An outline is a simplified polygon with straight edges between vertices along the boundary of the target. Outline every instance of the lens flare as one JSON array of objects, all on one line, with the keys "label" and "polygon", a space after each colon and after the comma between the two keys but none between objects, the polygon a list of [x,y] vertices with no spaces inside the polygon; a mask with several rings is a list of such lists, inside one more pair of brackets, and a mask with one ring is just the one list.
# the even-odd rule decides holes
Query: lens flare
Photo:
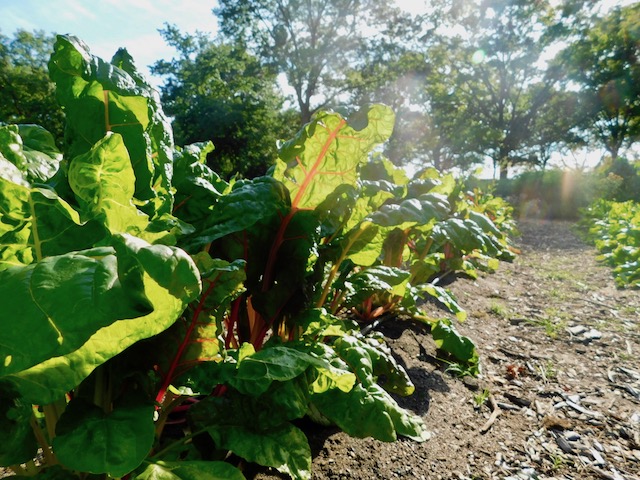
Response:
[{"label": "lens flare", "polygon": [[479,49],[474,52],[471,59],[474,64],[478,64],[482,63],[485,59],[486,57],[486,53],[481,49]]}]

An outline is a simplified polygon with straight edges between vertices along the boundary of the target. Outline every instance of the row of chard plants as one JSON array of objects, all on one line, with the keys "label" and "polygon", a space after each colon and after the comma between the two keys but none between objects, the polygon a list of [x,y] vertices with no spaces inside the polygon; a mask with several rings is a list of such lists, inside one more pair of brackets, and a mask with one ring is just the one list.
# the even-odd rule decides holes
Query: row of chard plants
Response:
[{"label": "row of chard plants", "polygon": [[67,121],[63,156],[49,133],[35,125],[0,126],[0,300],[3,306],[0,334],[0,463],[19,474],[44,478],[239,479],[244,477],[228,456],[274,468],[296,479],[310,479],[311,453],[306,436],[294,423],[302,417],[337,426],[351,435],[393,441],[400,435],[420,442],[430,438],[422,419],[397,405],[394,395],[410,395],[415,388],[378,333],[363,334],[361,326],[387,315],[410,317],[428,324],[437,346],[452,360],[476,372],[479,358],[472,340],[458,334],[451,320],[430,318],[421,309],[422,302],[433,301],[464,319],[464,312],[439,281],[446,274],[496,269],[498,259],[511,260],[514,255],[506,233],[513,228],[508,204],[480,192],[467,193],[453,177],[427,169],[411,179],[375,152],[391,133],[395,115],[379,104],[348,120],[328,111],[319,113],[283,146],[274,168],[264,177],[226,181],[208,168],[204,159],[213,147],[208,143],[176,147],[157,94],[137,71],[129,54],[120,49],[109,63],[92,55],[86,45],[73,36],[58,36],[48,68]]},{"label": "row of chard plants", "polygon": [[603,199],[599,199],[581,212],[582,218],[579,224],[586,240],[595,245],[596,249],[600,252],[599,259],[611,267],[615,282],[618,287],[640,287],[640,204],[634,201],[618,202]]}]

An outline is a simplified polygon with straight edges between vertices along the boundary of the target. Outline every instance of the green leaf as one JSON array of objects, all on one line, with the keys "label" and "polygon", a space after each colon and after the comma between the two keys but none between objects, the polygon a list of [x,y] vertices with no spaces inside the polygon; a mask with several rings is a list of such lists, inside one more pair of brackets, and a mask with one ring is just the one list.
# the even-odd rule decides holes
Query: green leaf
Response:
[{"label": "green leaf", "polygon": [[176,205],[173,212],[181,219],[193,225],[199,225],[206,220],[214,205],[221,196],[226,193],[229,185],[207,166],[206,161],[207,154],[214,149],[212,142],[190,144],[182,149],[178,147],[174,153],[174,170],[172,186],[176,189],[175,198]]},{"label": "green leaf", "polygon": [[405,270],[398,268],[379,265],[364,269],[350,276],[345,283],[353,292],[345,299],[344,306],[356,306],[375,295],[382,299],[390,300],[394,296],[404,297],[407,283],[411,274]]},{"label": "green leaf", "polygon": [[248,461],[256,463],[260,465],[273,467],[297,480],[306,480],[311,478],[311,451],[306,437],[302,431],[290,424],[284,424],[280,426],[263,431],[256,430],[242,426],[228,426],[208,429],[208,432],[218,448],[223,448],[231,451]]},{"label": "green leaf", "polygon": [[88,152],[74,157],[69,166],[68,175],[69,183],[84,211],[87,218],[98,216],[102,217],[105,225],[111,233],[128,233],[139,236],[144,230],[148,223],[148,217],[137,209],[132,203],[135,187],[135,178],[129,155],[120,135],[111,133],[107,133],[105,137],[99,140]]},{"label": "green leaf", "polygon": [[[0,330],[0,375],[6,375],[24,370],[52,357],[68,354],[83,345],[98,329],[108,326],[117,320],[138,317],[149,313],[154,309],[141,293],[142,284],[138,284],[138,289],[124,288],[117,271],[118,263],[113,251],[107,248],[46,258],[39,263],[23,267],[13,267],[0,272],[0,299],[4,307],[4,316],[14,321]],[[127,276],[127,285],[133,277]]]},{"label": "green leaf", "polygon": [[135,198],[145,205],[146,213],[150,215],[170,213],[173,199],[170,190],[173,141],[169,123],[160,106],[159,95],[139,74],[126,50],[118,51],[110,64],[92,55],[87,45],[74,36],[58,35],[49,64],[49,75],[56,85],[56,96],[65,113],[67,121],[65,136],[67,148],[67,157],[71,159],[88,151],[110,131],[120,134],[128,151],[135,174]]},{"label": "green leaf", "polygon": [[[58,169],[62,156],[56,146],[52,135],[42,127],[35,125],[9,125],[0,127],[0,158],[11,163],[19,170],[22,181],[19,180],[15,183],[43,183],[52,177]],[[5,167],[7,172],[13,171],[10,167]],[[9,176],[1,175],[1,177],[11,180]]]},{"label": "green leaf", "polygon": [[321,360],[309,354],[283,345],[265,348],[241,360],[238,365],[237,375],[232,385],[247,394],[257,395],[265,391],[274,380],[282,382],[290,380],[302,374],[311,365],[325,366]]},{"label": "green leaf", "polygon": [[201,230],[183,240],[183,245],[190,251],[196,251],[205,245],[230,234],[246,230],[263,221],[272,218],[289,209],[289,194],[281,183],[269,177],[260,177],[253,180],[245,180],[237,182],[229,193],[220,198],[202,226]]},{"label": "green leaf", "polygon": [[38,449],[38,445],[34,436],[30,422],[33,416],[32,405],[23,401],[18,395],[5,385],[2,385],[0,392],[0,431],[3,432],[4,438],[0,445],[0,466],[8,466],[25,463],[35,457]]},{"label": "green leaf", "polygon": [[377,384],[371,384],[367,386],[358,385],[347,393],[337,390],[332,390],[312,396],[312,402],[322,415],[328,418],[349,435],[361,438],[372,437],[385,442],[394,442],[397,438],[397,433],[417,441],[425,441],[431,437],[421,419],[399,407],[393,398]]},{"label": "green leaf", "polygon": [[423,284],[416,287],[417,291],[425,293],[436,300],[451,312],[455,314],[459,321],[465,321],[467,315],[464,309],[459,305],[451,292],[442,287],[428,283],[427,284]]},{"label": "green leaf", "polygon": [[458,333],[448,320],[441,318],[432,328],[431,333],[438,348],[450,354],[458,360],[467,364],[473,366],[478,364],[478,354],[474,344],[468,337],[463,336]]},{"label": "green leaf", "polygon": [[106,413],[100,408],[80,398],[72,400],[67,406],[56,425],[56,436],[53,440],[52,446],[57,457],[64,466],[72,470],[97,474],[106,473],[113,477],[122,477],[137,468],[148,455],[153,444],[155,431],[153,419],[154,406],[128,395],[126,402],[116,405],[111,412]]},{"label": "green leaf", "polygon": [[[51,358],[27,370],[5,377],[24,397],[35,404],[45,404],[53,402],[75,387],[98,366],[140,340],[154,336],[170,327],[184,310],[189,302],[200,293],[200,278],[193,261],[181,250],[160,245],[151,245],[122,235],[118,249],[121,257],[126,258],[126,263],[138,262],[143,272],[142,278],[145,296],[154,308],[150,313],[131,320],[115,320],[108,326],[95,331],[80,347],[69,353]],[[75,306],[75,302],[68,302],[63,294],[57,297],[58,303],[71,309]],[[102,302],[111,303],[112,310],[121,300],[102,298]],[[80,319],[85,323],[91,316],[70,316],[69,321]],[[78,327],[89,328],[83,323],[79,323]],[[78,298],[75,290],[72,298]],[[34,336],[32,331],[27,337]],[[74,309],[74,315],[79,313]]]},{"label": "green leaf", "polygon": [[2,152],[0,152],[0,179],[8,180],[10,182],[21,186],[28,187],[29,183],[25,179],[23,173],[11,162],[3,156]]},{"label": "green leaf", "polygon": [[391,204],[382,206],[379,211],[375,212],[368,217],[375,224],[386,227],[396,226],[403,230],[410,227],[418,225],[422,226],[442,220],[448,216],[450,207],[445,196],[429,193],[416,198],[409,198],[404,200],[398,204]]},{"label": "green leaf", "polygon": [[104,228],[97,222],[82,222],[77,212],[66,202],[57,196],[53,191],[43,188],[28,188],[0,178],[0,270],[13,266],[25,266],[49,256],[61,255],[70,251],[88,249],[105,236]]},{"label": "green leaf", "polygon": [[387,140],[393,130],[394,118],[393,112],[387,107],[375,104],[366,114],[362,112],[349,122],[336,114],[321,112],[316,114],[310,123],[305,126],[296,137],[282,146],[273,176],[284,183],[289,190],[292,198],[291,204],[294,209],[313,209],[323,202],[330,193],[343,184],[354,185],[358,176],[358,166],[367,161],[369,153],[374,146]]},{"label": "green leaf", "polygon": [[156,461],[158,462],[148,463],[142,472],[132,477],[132,480],[245,480],[244,476],[238,469],[227,463],[219,461],[188,461],[170,462]]},{"label": "green leaf", "polygon": [[302,418],[308,410],[308,385],[304,377],[299,377],[295,379],[283,382],[272,382],[268,390],[261,394],[256,396],[252,392],[248,394],[240,393],[231,389],[223,396],[217,397],[210,396],[202,400],[192,407],[189,412],[189,417],[197,429],[222,426],[244,426],[248,428],[256,427],[260,429],[269,429],[283,424],[291,420]]}]

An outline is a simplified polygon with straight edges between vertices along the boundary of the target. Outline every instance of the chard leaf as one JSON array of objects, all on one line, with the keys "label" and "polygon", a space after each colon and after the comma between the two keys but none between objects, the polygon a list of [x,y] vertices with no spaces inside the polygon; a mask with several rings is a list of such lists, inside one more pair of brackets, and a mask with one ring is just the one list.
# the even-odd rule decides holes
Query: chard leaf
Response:
[{"label": "chard leaf", "polygon": [[396,226],[403,230],[410,227],[418,225],[422,226],[442,220],[448,215],[450,207],[445,196],[433,194],[427,194],[414,198],[408,198],[397,204],[391,204],[382,206],[379,210],[370,215],[369,218],[375,224],[387,227]]},{"label": "chard leaf", "polygon": [[358,227],[353,229],[347,233],[340,243],[344,257],[352,261],[355,265],[364,266],[369,266],[375,263],[380,256],[384,242],[384,234],[387,229],[382,229],[378,226],[366,221],[359,224]]},{"label": "chard leaf", "polygon": [[350,276],[345,284],[349,286],[352,293],[345,299],[344,306],[356,306],[373,296],[376,295],[389,299],[394,296],[404,297],[407,283],[411,275],[408,271],[398,268],[379,265],[364,269]]},{"label": "chard leaf", "polygon": [[256,395],[265,391],[274,380],[282,382],[290,380],[300,375],[311,365],[327,366],[321,360],[307,353],[283,345],[265,348],[242,359],[239,363],[236,377],[231,384],[245,394]]},{"label": "chard leaf", "polygon": [[216,428],[220,426],[243,426],[249,428],[257,426],[261,429],[269,429],[283,424],[289,421],[301,418],[306,414],[308,406],[308,386],[303,376],[293,380],[284,382],[272,382],[268,390],[258,396],[243,394],[231,389],[226,392],[224,396],[219,397],[209,396],[190,408],[189,417],[197,429],[208,428]]},{"label": "chard leaf", "polygon": [[80,398],[73,399],[67,406],[56,425],[56,435],[51,444],[60,462],[69,469],[97,474],[104,473],[116,478],[124,476],[139,466],[149,453],[153,444],[155,431],[153,419],[154,405],[129,396],[125,402],[116,405],[112,412],[106,413],[100,408]]},{"label": "chard leaf", "polygon": [[77,212],[66,202],[57,196],[53,191],[43,188],[29,188],[0,178],[0,271],[8,268],[28,265],[45,257],[60,255],[73,251],[88,249],[105,236],[105,230],[98,222],[90,221],[85,223],[81,221]]},{"label": "chard leaf", "polygon": [[438,348],[450,354],[458,360],[472,366],[477,366],[479,358],[474,343],[467,337],[460,335],[447,319],[440,319],[432,328],[431,332],[434,340]]},{"label": "chard leaf", "polygon": [[428,283],[416,287],[419,292],[425,293],[436,300],[452,313],[455,314],[458,320],[462,321],[466,320],[467,315],[464,309],[459,305],[451,292],[442,287]]},{"label": "chard leaf", "polygon": [[290,475],[294,480],[306,480],[311,478],[311,451],[305,434],[293,425],[287,423],[274,428],[262,431],[243,426],[225,426],[213,428],[207,430],[218,448],[229,450],[248,461],[275,468],[282,473]]},{"label": "chard leaf", "polygon": [[[151,303],[153,310],[147,314],[131,320],[114,320],[107,327],[94,331],[88,339],[77,349],[62,356],[56,356],[23,371],[5,377],[6,381],[13,385],[25,399],[35,404],[47,404],[53,402],[75,387],[98,366],[140,340],[154,336],[170,327],[184,310],[189,302],[197,296],[200,290],[200,278],[193,262],[184,252],[176,248],[159,245],[148,245],[138,240],[132,241],[131,237],[122,236],[118,248],[121,257],[129,257],[127,261],[131,265],[133,261],[138,261],[143,272],[142,278],[145,296]],[[83,316],[74,310],[69,320],[89,328],[83,324],[90,316]],[[75,302],[67,302],[65,295],[59,294],[58,303],[73,308]],[[111,308],[123,300],[113,300]],[[75,290],[73,298],[78,299]]]},{"label": "chard leaf", "polygon": [[474,222],[485,232],[489,234],[493,235],[497,238],[501,238],[503,235],[493,222],[485,215],[479,212],[471,210],[468,213],[468,218]]},{"label": "chard leaf", "polygon": [[142,284],[136,289],[130,288],[136,271],[127,276],[126,289],[118,275],[118,263],[114,252],[109,247],[84,254],[80,252],[46,258],[38,263],[23,267],[13,267],[0,272],[0,299],[4,307],[3,315],[14,321],[0,330],[0,375],[6,375],[24,370],[50,358],[68,354],[81,346],[99,329],[107,326],[120,319],[133,318],[148,314],[153,311],[153,307],[141,292]]},{"label": "chard leaf", "polygon": [[207,154],[214,149],[212,142],[190,144],[182,149],[178,147],[174,153],[174,170],[172,186],[176,189],[174,213],[182,220],[199,227],[207,218],[218,199],[227,192],[229,185],[207,166],[206,161]]},{"label": "chard leaf", "polygon": [[101,139],[89,150],[85,153],[77,156],[70,162],[68,173],[69,183],[71,187],[88,218],[99,216],[103,219],[105,225],[111,233],[128,233],[139,236],[144,230],[148,223],[148,217],[137,209],[132,202],[135,186],[135,178],[128,152],[119,134],[108,133],[105,137]]},{"label": "chard leaf", "polygon": [[400,197],[409,181],[407,174],[404,169],[396,166],[389,160],[380,156],[378,156],[360,167],[360,180],[365,182],[369,181],[374,182],[385,182],[392,188],[389,190],[394,192],[394,196]]},{"label": "chard leaf", "polygon": [[[56,172],[62,157],[56,146],[52,135],[45,129],[37,125],[8,125],[0,127],[0,157],[13,164],[21,173],[22,180],[28,183],[43,183],[50,179]],[[5,178],[10,178],[0,175]]]},{"label": "chard leaf", "polygon": [[431,437],[421,418],[408,412],[400,407],[390,395],[377,384],[358,385],[347,393],[337,390],[332,390],[312,396],[313,405],[318,409],[320,413],[333,422],[348,434],[359,438],[370,437],[387,442],[391,442],[397,440],[397,433],[417,441],[426,441]]},{"label": "chard leaf", "polygon": [[343,184],[354,185],[358,176],[358,166],[364,163],[373,147],[385,141],[391,134],[394,122],[394,116],[390,108],[380,105],[375,105],[365,114],[361,114],[349,122],[337,114],[320,112],[299,133],[295,138],[283,145],[273,174],[275,178],[282,181],[289,190],[292,200],[291,204],[294,209],[313,209],[325,200],[330,193]]},{"label": "chard leaf", "polygon": [[239,470],[228,463],[220,461],[188,461],[170,462],[158,461],[156,462],[147,462],[146,468],[140,473],[131,478],[134,480],[245,480],[244,476]]},{"label": "chard leaf", "polygon": [[10,182],[18,185],[27,187],[29,184],[25,179],[23,173],[14,164],[4,157],[0,150],[0,179],[8,180]]},{"label": "chard leaf", "polygon": [[33,459],[36,455],[38,447],[30,422],[33,416],[32,405],[23,401],[16,393],[7,388],[3,385],[0,391],[0,431],[2,431],[5,438],[0,443],[0,466],[8,466],[25,463]]},{"label": "chard leaf", "polygon": [[182,244],[190,251],[195,252],[205,245],[230,234],[247,230],[260,222],[277,217],[281,213],[289,209],[289,194],[281,183],[269,177],[260,177],[253,180],[245,180],[237,182],[229,193],[220,198],[202,226],[199,232],[184,239]]},{"label": "chard leaf", "polygon": [[87,152],[110,131],[120,134],[128,151],[135,174],[135,199],[148,204],[147,213],[151,215],[171,212],[172,200],[170,190],[173,141],[169,123],[160,106],[159,95],[137,72],[126,50],[121,50],[114,57],[112,64],[92,55],[85,43],[73,36],[58,35],[49,64],[49,76],[56,85],[56,96],[65,113],[67,121],[65,136],[67,147],[67,157],[71,159]]}]

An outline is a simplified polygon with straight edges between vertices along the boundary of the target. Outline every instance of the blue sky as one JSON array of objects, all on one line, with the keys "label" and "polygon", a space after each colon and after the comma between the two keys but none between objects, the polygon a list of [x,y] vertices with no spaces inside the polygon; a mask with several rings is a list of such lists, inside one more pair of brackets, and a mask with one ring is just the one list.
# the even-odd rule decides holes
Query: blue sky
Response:
[{"label": "blue sky", "polygon": [[158,85],[161,81],[148,75],[148,66],[159,59],[169,59],[175,55],[175,50],[165,44],[158,31],[166,23],[174,24],[183,32],[193,33],[197,30],[212,33],[216,31],[216,20],[211,11],[216,5],[215,0],[101,0],[93,1],[71,0],[0,0],[0,33],[9,37],[19,28],[29,30],[40,29],[50,33],[72,34],[82,39],[89,47],[92,53],[109,61],[119,47],[125,47],[133,57],[139,69],[147,74],[151,83]]}]

